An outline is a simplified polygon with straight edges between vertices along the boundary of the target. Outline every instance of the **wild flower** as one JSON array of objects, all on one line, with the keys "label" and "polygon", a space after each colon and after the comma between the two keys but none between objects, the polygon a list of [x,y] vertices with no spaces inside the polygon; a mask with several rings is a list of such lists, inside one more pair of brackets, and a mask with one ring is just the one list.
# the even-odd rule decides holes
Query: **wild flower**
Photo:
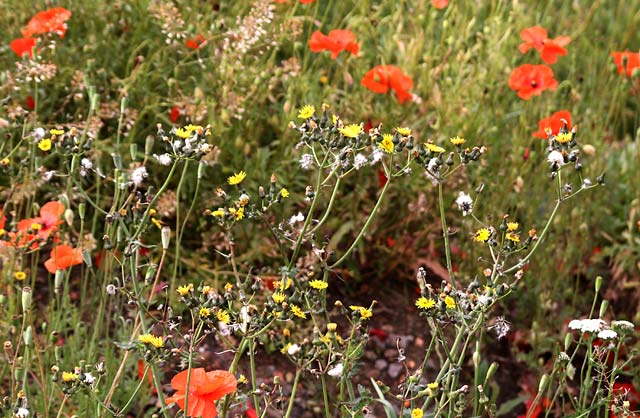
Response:
[{"label": "wild flower", "polygon": [[466,216],[472,213],[473,209],[473,200],[470,195],[464,192],[460,191],[456,200],[456,203],[463,216]]},{"label": "wild flower", "polygon": [[554,150],[549,153],[547,157],[547,161],[552,165],[555,165],[560,166],[564,165],[564,157],[562,153],[558,151]]},{"label": "wild flower", "polygon": [[303,154],[300,159],[299,163],[301,167],[303,170],[307,170],[311,169],[314,165],[314,162],[313,155],[309,154]]},{"label": "wild flower", "polygon": [[449,0],[431,0],[431,5],[437,9],[442,9],[446,8],[449,2]]},{"label": "wild flower", "polygon": [[319,31],[313,32],[309,41],[309,46],[312,52],[321,52],[327,50],[331,52],[331,58],[336,59],[341,51],[345,51],[349,52],[353,55],[357,55],[359,51],[359,44],[357,43],[355,35],[349,30],[332,30],[326,35]]},{"label": "wild flower", "polygon": [[346,137],[351,138],[357,138],[363,131],[362,125],[358,124],[350,124],[338,129],[340,133]]},{"label": "wild flower", "polygon": [[159,336],[155,336],[151,334],[143,334],[138,336],[138,341],[143,344],[148,345],[150,345],[156,348],[161,348],[164,346],[164,342],[163,338]]},{"label": "wild flower", "polygon": [[81,248],[73,248],[68,245],[58,245],[51,250],[50,257],[44,264],[49,273],[55,274],[57,270],[64,270],[76,265],[83,263],[82,252]]},{"label": "wild flower", "polygon": [[18,38],[11,41],[9,46],[12,50],[19,58],[23,58],[26,54],[29,58],[33,58],[33,50],[36,45],[36,38],[25,37],[27,38]]},{"label": "wild flower", "polygon": [[199,48],[202,46],[206,45],[207,41],[206,40],[203,36],[199,34],[192,38],[189,38],[185,40],[185,46],[190,49],[194,50]]},{"label": "wild flower", "polygon": [[306,105],[299,109],[298,116],[296,116],[300,119],[306,119],[304,120],[311,118],[315,113],[315,107],[312,105]]},{"label": "wild flower", "polygon": [[567,129],[571,130],[571,113],[567,110],[562,110],[555,112],[550,116],[546,118],[541,119],[538,123],[538,131],[534,132],[531,136],[542,139],[547,139],[549,135],[549,131],[553,135],[557,135],[566,123]]},{"label": "wild flower", "polygon": [[353,165],[356,170],[358,170],[367,164],[368,160],[366,156],[361,153],[359,153],[355,155]]},{"label": "wild flower", "polygon": [[614,339],[618,337],[618,336],[617,332],[611,329],[605,329],[598,332],[597,337],[603,340]]},{"label": "wild flower", "polygon": [[555,80],[553,71],[549,66],[541,65],[524,64],[514,69],[511,74],[509,80],[509,87],[513,90],[517,91],[520,98],[527,100],[534,96],[540,95],[546,89],[555,90],[559,83]]},{"label": "wild flower", "polygon": [[148,174],[146,168],[147,167],[141,166],[133,170],[130,176],[131,182],[137,187],[141,185],[143,183],[144,179],[148,177]]},{"label": "wild flower", "polygon": [[224,396],[237,391],[237,382],[235,377],[230,372],[219,370],[206,372],[204,368],[195,368],[190,370],[185,370],[177,374],[172,378],[171,383],[172,388],[177,392],[164,401],[168,404],[176,403],[180,409],[185,410],[185,403],[187,408],[186,413],[188,417],[215,418],[217,414],[215,402]]},{"label": "wild flower", "polygon": [[65,210],[64,205],[56,201],[51,201],[42,206],[40,210],[40,217],[25,219],[18,222],[17,226],[18,232],[28,236],[28,231],[34,231],[37,235],[39,239],[44,240],[48,239],[50,235],[58,230],[58,226],[62,223],[61,217]]},{"label": "wild flower", "polygon": [[491,233],[489,229],[487,228],[481,228],[475,232],[474,237],[474,241],[482,243],[486,243],[489,239],[491,237]]},{"label": "wild flower", "polygon": [[327,371],[327,375],[331,376],[332,377],[336,377],[336,378],[341,376],[343,372],[344,366],[342,363],[339,363]]},{"label": "wild flower", "polygon": [[35,14],[22,31],[22,35],[26,38],[32,37],[33,35],[51,33],[57,34],[61,39],[64,38],[67,28],[66,21],[72,16],[72,12],[62,7],[56,7]]},{"label": "wild flower", "polygon": [[423,418],[423,410],[420,408],[414,408],[411,412],[411,418]]},{"label": "wild flower", "polygon": [[394,90],[400,104],[413,100],[413,96],[409,91],[413,86],[413,80],[405,74],[398,67],[391,65],[380,65],[369,70],[361,81],[361,84],[373,92],[381,94],[385,94],[390,90]]},{"label": "wild flower", "polygon": [[241,183],[246,177],[246,172],[242,171],[239,172],[234,174],[228,178],[228,184],[231,185],[237,185]]},{"label": "wild flower", "polygon": [[610,54],[613,59],[615,65],[616,65],[618,74],[624,74],[630,77],[633,76],[635,68],[640,68],[640,52],[633,52],[625,51],[623,52],[613,52]]},{"label": "wild flower", "polygon": [[382,141],[378,144],[378,147],[388,154],[393,153],[394,151],[395,146],[393,142],[393,135],[389,134],[384,134],[383,137]]},{"label": "wild flower", "polygon": [[603,329],[606,324],[602,319],[574,319],[568,324],[569,329],[574,330],[578,330],[584,333],[594,333],[599,331]]},{"label": "wild flower", "polygon": [[416,301],[415,305],[419,308],[421,309],[428,310],[433,308],[437,305],[434,299],[425,297],[426,296],[422,296]]},{"label": "wild flower", "polygon": [[291,305],[289,309],[291,313],[297,317],[304,319],[307,319],[306,313],[299,307],[295,305]]},{"label": "wild flower", "polygon": [[309,285],[313,288],[317,290],[323,290],[327,288],[328,287],[328,283],[322,280],[313,280],[309,282]]},{"label": "wild flower", "polygon": [[562,56],[567,54],[567,50],[563,47],[571,43],[571,38],[566,36],[560,36],[554,39],[548,38],[546,30],[539,26],[535,26],[523,30],[519,33],[524,42],[519,47],[520,52],[524,54],[530,49],[533,48],[540,52],[542,60],[549,65],[557,62],[557,56],[560,55]]}]

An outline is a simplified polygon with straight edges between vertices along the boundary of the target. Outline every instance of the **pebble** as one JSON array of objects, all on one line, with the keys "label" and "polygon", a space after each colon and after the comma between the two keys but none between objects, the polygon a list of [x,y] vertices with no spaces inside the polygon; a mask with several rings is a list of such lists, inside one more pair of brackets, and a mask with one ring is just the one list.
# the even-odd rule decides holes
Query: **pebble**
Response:
[{"label": "pebble", "polygon": [[375,362],[374,367],[379,370],[383,370],[387,367],[389,363],[384,359],[377,359]]},{"label": "pebble", "polygon": [[403,368],[402,364],[398,363],[394,363],[390,364],[387,370],[387,374],[388,374],[390,378],[394,379],[398,377],[403,369]]}]

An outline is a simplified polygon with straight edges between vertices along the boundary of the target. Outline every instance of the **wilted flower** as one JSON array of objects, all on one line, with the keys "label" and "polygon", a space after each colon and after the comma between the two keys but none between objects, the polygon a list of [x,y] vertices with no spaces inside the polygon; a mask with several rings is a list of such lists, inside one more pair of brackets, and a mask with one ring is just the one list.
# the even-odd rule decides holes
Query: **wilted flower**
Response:
[{"label": "wilted flower", "polygon": [[473,205],[473,200],[469,195],[464,192],[460,191],[457,200],[456,198],[456,203],[459,209],[462,213],[464,217],[472,213]]},{"label": "wilted flower", "polygon": [[131,180],[135,186],[140,186],[142,183],[144,179],[148,177],[148,174],[146,168],[147,167],[141,166],[133,170],[133,171],[130,176]]},{"label": "wilted flower", "polygon": [[340,363],[338,364],[329,370],[327,372],[328,375],[332,377],[339,377],[342,375],[343,371],[343,365],[344,364]]}]

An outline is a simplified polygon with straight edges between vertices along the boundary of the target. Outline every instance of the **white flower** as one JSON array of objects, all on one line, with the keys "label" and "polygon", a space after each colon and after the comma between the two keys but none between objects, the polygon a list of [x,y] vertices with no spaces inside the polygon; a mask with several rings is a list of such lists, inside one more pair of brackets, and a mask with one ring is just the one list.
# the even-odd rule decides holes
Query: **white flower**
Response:
[{"label": "white flower", "polygon": [[439,163],[438,158],[431,158],[427,165],[427,170],[431,173],[437,173],[439,169]]},{"label": "white flower", "polygon": [[288,348],[287,353],[292,356],[296,355],[300,350],[302,348],[297,344],[293,344]]},{"label": "white flower", "polygon": [[618,334],[613,330],[609,329],[604,329],[606,330],[601,330],[598,334],[598,338],[605,340],[609,339],[613,339],[617,338]]},{"label": "white flower", "polygon": [[360,153],[358,153],[354,158],[354,162],[353,164],[355,169],[358,170],[367,163],[367,157],[364,155]]},{"label": "white flower", "polygon": [[557,151],[553,150],[555,151],[550,152],[547,158],[547,160],[551,165],[556,164],[561,167],[564,163],[564,158],[561,152]]},{"label": "white flower", "polygon": [[328,370],[327,374],[332,377],[339,377],[342,375],[343,369],[343,365],[344,364],[340,363],[339,364],[332,368],[333,369]]},{"label": "white flower", "polygon": [[94,382],[95,384],[96,378],[90,373],[84,373],[83,378],[83,382],[89,385],[93,385]]},{"label": "white flower", "polygon": [[592,181],[590,179],[586,178],[584,178],[583,181],[583,188],[586,188],[592,186]]},{"label": "white flower", "polygon": [[630,322],[625,320],[616,320],[611,323],[612,328],[616,329],[620,329],[621,331],[628,330],[632,330],[635,328],[633,323]]},{"label": "white flower", "polygon": [[299,211],[297,215],[294,215],[290,218],[289,223],[290,225],[294,225],[294,224],[299,222],[303,222],[305,218],[303,214],[300,212]]},{"label": "white flower", "polygon": [[160,164],[165,166],[169,166],[172,162],[171,156],[167,153],[159,155],[154,154],[154,156]]},{"label": "white flower", "polygon": [[147,170],[146,172],[146,167],[142,166],[137,168],[131,173],[131,180],[134,184],[135,186],[139,186],[148,175]]},{"label": "white flower", "polygon": [[28,409],[23,407],[20,407],[15,414],[16,417],[20,418],[24,418],[28,417],[30,413]]},{"label": "white flower", "polygon": [[594,333],[599,331],[605,326],[605,322],[600,319],[588,319],[576,320],[578,319],[570,321],[568,327],[573,330],[579,330],[583,332],[590,333]]},{"label": "white flower", "polygon": [[39,127],[34,130],[31,135],[35,141],[39,141],[39,140],[43,139],[46,134],[45,130],[41,127]]},{"label": "white flower", "polygon": [[299,162],[302,169],[307,170],[312,168],[314,164],[314,160],[312,155],[310,154],[303,154]]},{"label": "white flower", "polygon": [[44,181],[49,182],[53,177],[55,173],[54,169],[43,173],[42,178]]},{"label": "white flower", "polygon": [[473,205],[473,200],[469,195],[464,192],[460,191],[456,200],[456,204],[458,205],[458,209],[463,212],[462,213],[464,217],[472,213]]},{"label": "white flower", "polygon": [[371,165],[374,165],[382,159],[383,155],[384,155],[382,150],[378,148],[377,148],[372,152],[371,157]]}]

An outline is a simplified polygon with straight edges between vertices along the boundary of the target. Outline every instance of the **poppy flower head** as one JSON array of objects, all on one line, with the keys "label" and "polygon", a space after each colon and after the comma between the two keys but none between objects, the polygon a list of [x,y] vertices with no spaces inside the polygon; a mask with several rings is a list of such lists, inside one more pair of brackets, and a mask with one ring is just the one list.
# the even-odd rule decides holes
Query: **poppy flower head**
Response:
[{"label": "poppy flower head", "polygon": [[408,76],[402,72],[399,68],[392,65],[380,65],[369,70],[361,81],[361,84],[373,92],[382,94],[387,93],[390,89],[395,91],[399,102],[401,104],[407,101],[411,101],[414,97],[408,90],[413,87],[413,80]]},{"label": "poppy flower head", "polygon": [[540,95],[544,90],[548,89],[555,90],[559,83],[555,80],[553,71],[550,67],[543,65],[524,64],[514,69],[510,75],[509,86],[512,90],[517,91],[520,98],[527,100],[534,96]]},{"label": "poppy flower head", "polygon": [[449,1],[450,0],[431,0],[431,4],[437,9],[443,9],[448,6]]},{"label": "poppy flower head", "polygon": [[519,49],[521,53],[525,53],[532,48],[533,48],[540,52],[542,60],[546,63],[551,64],[556,63],[558,54],[562,56],[567,54],[567,50],[563,47],[570,43],[571,39],[570,37],[562,36],[552,39],[548,38],[547,30],[539,26],[532,26],[521,31],[520,35],[524,43],[520,44]]},{"label": "poppy flower head", "polygon": [[48,239],[50,235],[58,230],[58,226],[63,222],[60,219],[65,209],[61,202],[54,201],[44,204],[40,210],[40,217],[25,219],[18,222],[17,229],[23,232],[32,231],[37,232],[37,236],[41,239],[44,240]]},{"label": "poppy flower head", "polygon": [[[235,377],[229,372],[220,370],[205,372],[204,368],[191,369],[190,379],[188,375],[189,370],[185,370],[179,373],[172,378],[171,383],[172,387],[177,391],[174,395],[166,399],[166,404],[176,403],[183,411],[185,408],[185,402],[188,392],[187,409],[187,415],[191,417],[214,418],[217,416],[215,401],[220,399],[224,396],[237,390],[237,382]],[[187,388],[187,380],[189,380],[189,385]]]},{"label": "poppy flower head", "polygon": [[359,44],[357,43],[355,35],[349,30],[331,30],[328,35],[326,35],[319,31],[315,31],[311,36],[309,42],[309,46],[312,52],[321,52],[326,50],[331,51],[331,58],[335,60],[341,51],[345,51],[349,52],[353,55],[357,55],[359,51]]},{"label": "poppy flower head", "polygon": [[567,125],[567,129],[571,131],[571,116],[569,110],[562,110],[552,114],[552,115],[546,118],[541,119],[538,124],[538,130],[531,135],[534,137],[546,140],[549,136],[546,130],[550,129],[552,135],[558,135],[559,131],[563,126],[566,121]]},{"label": "poppy flower head", "polygon": [[36,44],[36,39],[27,37],[25,38],[19,38],[15,39],[10,42],[10,47],[18,56],[18,57],[22,58],[27,54],[29,58],[33,58],[33,50]]},{"label": "poppy flower head", "polygon": [[202,35],[198,35],[193,38],[187,39],[185,42],[185,46],[190,49],[197,49],[206,44],[206,40]]},{"label": "poppy flower head", "polygon": [[54,8],[40,12],[33,16],[26,26],[22,31],[23,37],[28,38],[36,34],[55,33],[62,39],[64,38],[67,28],[66,20],[67,20],[72,16],[72,12],[62,7],[56,7]]},{"label": "poppy flower head", "polygon": [[635,69],[640,67],[640,53],[635,53],[627,51],[622,52],[612,52],[611,54],[617,67],[618,74],[623,74],[626,70],[626,74],[630,77],[632,76]]},{"label": "poppy flower head", "polygon": [[82,257],[82,250],[79,248],[73,248],[67,245],[61,245],[53,248],[50,254],[50,259],[44,262],[46,270],[55,275],[57,270],[64,270],[76,265],[81,264],[83,260]]}]

